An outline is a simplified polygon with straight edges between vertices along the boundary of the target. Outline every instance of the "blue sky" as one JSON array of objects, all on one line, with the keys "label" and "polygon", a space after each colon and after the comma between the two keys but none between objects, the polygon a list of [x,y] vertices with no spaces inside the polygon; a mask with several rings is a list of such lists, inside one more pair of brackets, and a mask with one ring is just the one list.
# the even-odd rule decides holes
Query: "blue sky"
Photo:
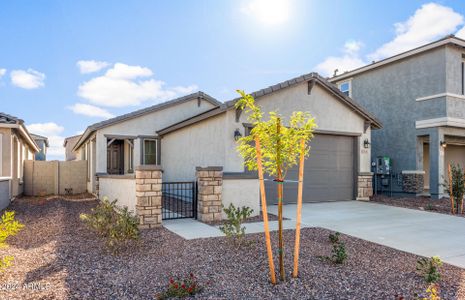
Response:
[{"label": "blue sky", "polygon": [[92,123],[195,91],[201,90],[222,101],[235,97],[235,89],[243,89],[250,92],[304,73],[317,71],[328,77],[336,68],[345,71],[375,60],[384,58],[453,33],[465,38],[465,1],[386,1],[381,5],[376,1],[242,0],[228,1],[207,0],[187,1],[42,1],[0,1],[0,110],[24,119],[32,132],[49,136],[52,145],[49,158],[63,158],[62,141],[64,137],[77,134]]}]

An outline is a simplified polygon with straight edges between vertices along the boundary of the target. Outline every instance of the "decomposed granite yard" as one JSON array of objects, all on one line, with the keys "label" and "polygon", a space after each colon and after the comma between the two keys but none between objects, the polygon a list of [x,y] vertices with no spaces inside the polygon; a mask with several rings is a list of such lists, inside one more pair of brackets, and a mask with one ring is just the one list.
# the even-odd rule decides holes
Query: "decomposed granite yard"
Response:
[{"label": "decomposed granite yard", "polygon": [[[252,234],[247,236],[248,245],[237,248],[226,238],[222,237],[187,241],[163,228],[143,231],[140,241],[116,256],[107,253],[103,242],[79,220],[79,213],[88,212],[98,202],[86,200],[67,200],[55,199],[39,202],[35,199],[17,199],[8,209],[17,211],[17,218],[27,226],[16,236],[11,239],[9,248],[1,250],[3,254],[15,255],[15,264],[1,275],[0,299],[152,299],[166,288],[170,277],[194,272],[205,289],[194,297],[201,299],[395,299],[395,294],[401,294],[407,299],[413,299],[414,293],[424,292],[426,288],[424,281],[415,271],[417,256],[343,235],[349,257],[343,265],[334,265],[318,257],[330,254],[331,248],[328,238],[330,231],[318,228],[307,228],[302,231],[300,278],[291,280],[289,272],[287,282],[273,286],[268,283],[268,269],[263,234]],[[441,269],[442,277],[440,283],[442,299],[465,299],[465,270],[445,264]],[[292,248],[295,231],[285,231],[285,241],[288,246],[285,250],[287,272],[292,271]],[[272,232],[272,240],[276,242],[276,234]]]}]

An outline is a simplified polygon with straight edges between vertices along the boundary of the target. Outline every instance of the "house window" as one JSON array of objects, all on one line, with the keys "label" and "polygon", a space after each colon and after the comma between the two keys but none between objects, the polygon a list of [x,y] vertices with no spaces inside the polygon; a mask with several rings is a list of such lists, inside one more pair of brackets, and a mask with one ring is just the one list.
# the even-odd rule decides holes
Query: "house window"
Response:
[{"label": "house window", "polygon": [[150,164],[157,164],[157,140],[155,139],[146,139],[144,140],[143,153],[143,164],[147,165]]},{"label": "house window", "polygon": [[350,81],[346,81],[338,84],[339,88],[342,93],[349,97],[351,97],[351,83]]}]

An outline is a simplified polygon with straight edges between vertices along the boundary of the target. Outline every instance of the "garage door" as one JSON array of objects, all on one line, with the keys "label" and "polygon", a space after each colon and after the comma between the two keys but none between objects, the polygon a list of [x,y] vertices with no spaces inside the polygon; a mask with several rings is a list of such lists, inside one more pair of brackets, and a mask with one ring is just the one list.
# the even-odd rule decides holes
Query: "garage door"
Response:
[{"label": "garage door", "polygon": [[[317,134],[311,142],[311,146],[310,157],[305,161],[304,179],[303,202],[312,202],[331,201],[350,200],[354,199],[354,178],[355,168],[354,159],[355,137],[331,135],[325,135]],[[296,203],[297,199],[297,183],[286,183],[284,185],[284,204]],[[267,196],[267,202],[270,204],[277,204],[277,200],[276,183],[270,180],[265,181]],[[288,171],[287,180],[298,180],[298,166]]]}]

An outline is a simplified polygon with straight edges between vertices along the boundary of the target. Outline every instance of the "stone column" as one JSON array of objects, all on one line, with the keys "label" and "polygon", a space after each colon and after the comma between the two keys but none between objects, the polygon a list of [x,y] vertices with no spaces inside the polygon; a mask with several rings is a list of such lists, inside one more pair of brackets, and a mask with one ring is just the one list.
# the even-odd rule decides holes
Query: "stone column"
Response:
[{"label": "stone column", "polygon": [[140,165],[136,167],[136,213],[140,220],[139,228],[143,229],[148,228],[160,227],[162,223],[162,168],[158,165]]},{"label": "stone column", "polygon": [[372,183],[373,177],[373,173],[369,172],[362,172],[364,173],[359,173],[357,183],[357,189],[358,191],[356,199],[357,200],[369,201],[371,196],[373,195],[373,188]]},{"label": "stone column", "polygon": [[198,185],[198,219],[203,222],[207,222],[218,221],[222,219],[222,197],[223,169],[222,167],[196,167],[196,174]]},{"label": "stone column", "polygon": [[419,170],[403,170],[402,173],[402,184],[403,192],[409,193],[413,193],[418,194],[423,192],[424,188],[424,181],[425,171]]}]

